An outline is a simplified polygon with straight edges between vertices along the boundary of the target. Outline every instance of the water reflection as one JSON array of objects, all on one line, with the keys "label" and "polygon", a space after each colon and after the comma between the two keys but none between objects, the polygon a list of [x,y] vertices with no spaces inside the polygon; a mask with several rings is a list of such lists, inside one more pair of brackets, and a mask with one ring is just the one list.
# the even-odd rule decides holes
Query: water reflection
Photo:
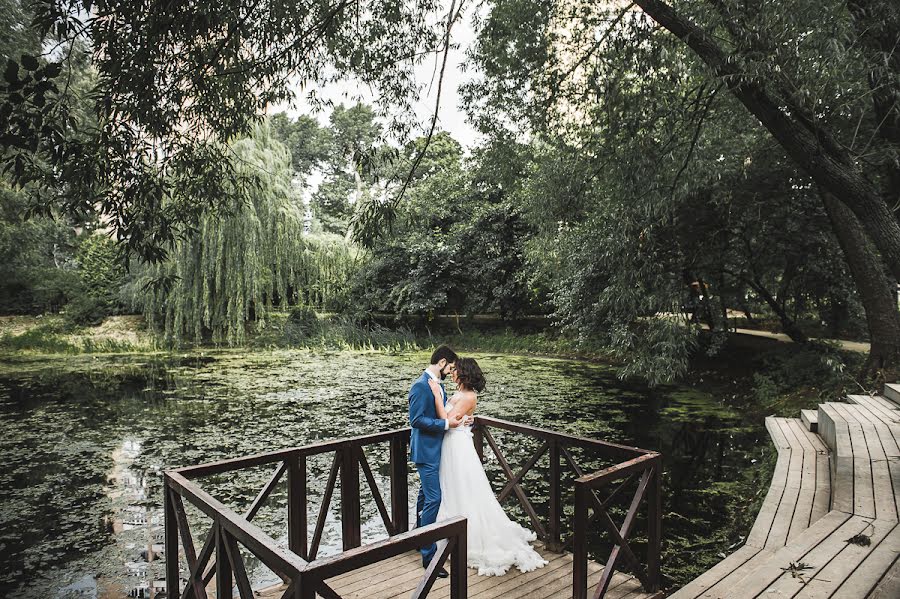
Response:
[{"label": "water reflection", "polygon": [[[427,354],[323,353],[281,351],[248,353],[228,351],[157,357],[127,356],[36,358],[17,357],[0,364],[0,564],[0,597],[154,597],[163,590],[162,469],[405,426],[407,389],[427,360]],[[665,536],[686,546],[730,527],[728,484],[760,456],[763,427],[745,423],[713,397],[675,386],[653,390],[619,381],[610,367],[559,360],[492,355],[477,355],[490,384],[478,407],[483,414],[662,451],[665,458]],[[242,514],[271,475],[271,466],[203,480],[204,489]],[[280,543],[286,544],[286,490],[282,481],[253,521]],[[324,456],[310,462],[310,518],[317,512],[331,462]],[[337,495],[327,516],[320,556],[341,550]],[[362,521],[365,540],[386,535],[376,509],[364,490]],[[373,449],[367,456],[383,496],[388,497],[387,454]],[[201,546],[209,524],[198,512],[187,509],[196,545]],[[245,554],[247,566],[258,585],[278,579]],[[539,507],[544,486],[536,468],[532,498]],[[523,442],[510,453],[526,459],[530,446]],[[489,463],[489,476],[499,477],[495,461]]]}]

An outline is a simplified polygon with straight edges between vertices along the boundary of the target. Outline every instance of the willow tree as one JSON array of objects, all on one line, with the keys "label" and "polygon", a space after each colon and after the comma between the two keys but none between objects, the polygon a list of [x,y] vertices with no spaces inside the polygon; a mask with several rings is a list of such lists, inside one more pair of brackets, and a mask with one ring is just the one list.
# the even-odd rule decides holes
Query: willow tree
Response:
[{"label": "willow tree", "polygon": [[176,243],[170,257],[152,271],[152,280],[170,280],[172,284],[147,295],[144,308],[153,325],[163,329],[168,342],[211,340],[218,343],[236,344],[244,339],[248,323],[264,325],[272,308],[310,298],[323,302],[340,291],[337,280],[349,278],[343,271],[351,265],[350,248],[304,235],[304,208],[291,183],[292,174],[291,153],[274,138],[267,124],[254,126],[251,136],[232,143],[229,148],[241,180],[250,181],[247,189],[226,194],[216,209],[208,209],[201,215],[196,230]]}]

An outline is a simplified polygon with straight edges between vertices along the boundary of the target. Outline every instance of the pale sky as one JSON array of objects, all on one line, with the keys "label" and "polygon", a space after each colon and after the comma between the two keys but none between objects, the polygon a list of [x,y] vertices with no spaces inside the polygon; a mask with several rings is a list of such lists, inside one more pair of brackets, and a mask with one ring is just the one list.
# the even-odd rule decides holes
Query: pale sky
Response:
[{"label": "pale sky", "polygon": [[[460,105],[459,86],[472,77],[472,72],[464,73],[460,67],[465,58],[465,51],[474,41],[475,36],[471,20],[473,8],[470,4],[461,20],[455,24],[452,30],[451,41],[459,48],[450,50],[444,77],[437,128],[447,131],[468,151],[481,140],[481,136],[466,121],[466,116]],[[434,111],[441,55],[429,58],[416,68],[417,81],[426,87],[421,99],[414,107],[423,133],[427,129]],[[353,105],[358,95],[364,102],[372,104],[375,96],[371,91],[350,82],[328,86],[319,94],[337,104]],[[285,111],[293,117],[303,113],[316,117],[323,125],[328,123],[329,111],[315,113],[305,99],[305,92],[298,91],[294,106],[281,105],[273,107],[273,112]]]}]

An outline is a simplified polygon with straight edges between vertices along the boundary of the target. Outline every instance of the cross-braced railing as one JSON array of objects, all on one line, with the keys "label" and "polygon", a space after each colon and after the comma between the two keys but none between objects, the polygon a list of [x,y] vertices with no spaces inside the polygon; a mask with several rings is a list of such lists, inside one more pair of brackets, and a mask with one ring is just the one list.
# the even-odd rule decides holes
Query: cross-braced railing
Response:
[{"label": "cross-braced railing", "polygon": [[[239,547],[245,548],[284,581],[283,599],[312,599],[318,595],[327,599],[340,599],[340,595],[327,583],[328,579],[393,557],[434,542],[438,543],[437,555],[423,575],[413,597],[425,598],[435,583],[439,569],[450,559],[450,590],[452,599],[466,599],[466,519],[457,517],[409,532],[407,451],[410,429],[393,431],[334,441],[168,471],[164,475],[166,578],[167,589],[178,589],[169,596],[185,599],[206,599],[208,586],[215,576],[216,597],[231,599],[235,586],[241,599],[251,599],[254,595]],[[275,465],[273,473],[242,516],[206,493],[197,480],[204,477],[232,472],[262,465]],[[288,548],[284,548],[251,521],[286,473],[288,490]],[[311,538],[309,536],[307,463],[311,456],[332,454],[331,466]],[[361,546],[361,513],[360,490],[361,475],[367,483],[389,539]],[[328,512],[338,481],[340,485],[341,534],[343,553],[319,559],[318,555]],[[382,496],[367,458],[365,447],[385,442],[389,443],[390,511]],[[197,552],[184,506],[185,499],[214,521]],[[179,539],[188,568],[186,585],[181,589],[178,554]]]},{"label": "cross-braced railing", "polygon": [[[491,449],[507,481],[498,494],[501,503],[513,494],[530,520],[534,531],[550,550],[559,551],[571,548],[574,554],[573,573],[573,599],[587,599],[590,590],[594,599],[603,598],[620,563],[624,560],[647,592],[658,592],[660,581],[661,509],[661,455],[656,452],[557,432],[487,417],[477,416],[473,430],[476,449],[484,462],[485,441]],[[613,546],[599,581],[594,589],[588,589],[588,532],[597,521],[608,535]],[[491,429],[522,434],[535,439],[540,445],[515,474]],[[523,487],[524,478],[545,456],[549,456],[548,478],[549,494],[546,520],[541,518]],[[639,559],[629,543],[641,506],[646,502],[647,534],[646,563]],[[570,488],[574,503],[574,516],[570,532],[564,537],[564,490],[562,472],[564,466],[568,467],[575,477]],[[613,466],[588,474],[578,465],[572,452],[572,448],[578,448],[595,457],[615,461]],[[616,524],[609,512],[614,501],[625,496],[625,492],[636,480],[637,484],[621,526]],[[598,495],[598,490],[619,482],[602,501]]]},{"label": "cross-braced railing", "polygon": [[[247,550],[284,581],[283,599],[341,598],[328,581],[341,575],[438,541],[438,552],[413,593],[413,599],[426,597],[437,579],[438,570],[450,559],[450,599],[466,599],[466,519],[455,518],[409,531],[409,467],[406,454],[411,430],[407,428],[167,471],[164,476],[166,582],[170,597],[206,599],[208,586],[214,578],[217,598],[232,598],[235,587],[241,599],[254,597],[241,549]],[[501,502],[514,495],[541,539],[551,551],[573,550],[573,598],[588,598],[588,530],[597,521],[610,536],[613,547],[592,597],[603,597],[615,571],[623,560],[648,592],[659,588],[661,457],[658,453],[479,416],[473,429],[476,449],[483,460],[485,442],[490,446],[507,481],[497,495]],[[200,479],[266,465],[275,466],[270,477],[243,514],[238,514],[202,489]],[[287,548],[283,547],[252,522],[278,484],[287,476]],[[496,429],[528,436],[538,441],[538,449],[515,473],[492,431]],[[362,546],[361,530],[361,480],[365,480],[389,538]],[[342,554],[318,557],[327,515],[339,481]],[[529,498],[524,478],[545,456],[549,456],[547,516],[542,519]],[[320,455],[332,458],[321,503],[314,521],[309,522],[309,458]],[[384,501],[366,454],[367,447],[388,443],[390,490],[389,503]],[[185,500],[213,521],[198,553],[185,509]],[[641,504],[647,505],[647,558],[642,563],[630,544]],[[573,449],[614,462],[611,467],[587,474],[577,463]],[[637,481],[637,486],[622,524],[617,526],[609,512],[614,500],[626,497],[626,489]],[[572,527],[565,527],[564,491],[572,491],[574,510]],[[182,589],[179,565],[179,540],[187,566],[186,583]],[[617,486],[601,501],[598,491],[617,482]],[[566,487],[562,478],[565,465],[574,477]]]}]

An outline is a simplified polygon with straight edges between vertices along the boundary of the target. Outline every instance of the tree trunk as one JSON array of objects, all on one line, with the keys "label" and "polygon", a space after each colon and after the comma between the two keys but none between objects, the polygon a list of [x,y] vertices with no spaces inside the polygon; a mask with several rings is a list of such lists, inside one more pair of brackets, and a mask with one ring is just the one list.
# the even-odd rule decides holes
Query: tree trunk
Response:
[{"label": "tree trunk", "polygon": [[737,61],[732,60],[719,46],[713,37],[661,0],[636,0],[636,4],[655,20],[690,47],[728,86],[737,99],[763,124],[797,164],[807,172],[822,189],[832,194],[856,215],[883,256],[895,278],[900,279],[900,226],[880,193],[864,176],[851,156],[819,122],[805,117],[805,111],[788,97],[775,97],[765,88],[742,75]]},{"label": "tree trunk", "polygon": [[891,292],[889,280],[875,250],[858,220],[848,208],[826,192],[821,192],[821,197],[845,257],[865,310],[871,345],[869,356],[863,373],[865,380],[880,372],[886,377],[892,377],[900,363],[900,312]]},{"label": "tree trunk", "polygon": [[809,343],[809,338],[796,323],[787,313],[783,306],[763,285],[756,281],[747,282],[765,302],[766,302],[779,318],[783,332],[790,337],[791,340],[799,344],[805,344]]},{"label": "tree trunk", "polygon": [[[869,67],[868,76],[874,112],[874,120],[879,138],[900,151],[900,50],[900,3],[888,0],[848,0],[847,5],[852,17],[861,47],[865,53]],[[895,155],[888,154],[885,164],[887,185],[884,193],[885,201],[892,206],[900,202],[900,159]]]}]

